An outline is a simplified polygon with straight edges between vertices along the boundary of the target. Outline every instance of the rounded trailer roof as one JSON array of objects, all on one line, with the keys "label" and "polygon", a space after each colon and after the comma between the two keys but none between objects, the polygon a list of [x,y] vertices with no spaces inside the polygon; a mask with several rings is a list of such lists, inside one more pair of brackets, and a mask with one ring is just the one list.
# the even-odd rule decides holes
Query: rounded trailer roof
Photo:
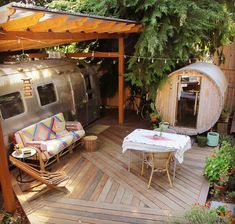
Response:
[{"label": "rounded trailer roof", "polygon": [[182,71],[192,70],[197,71],[206,75],[215,82],[221,92],[221,95],[224,97],[227,87],[228,84],[225,76],[221,69],[217,66],[211,63],[201,62],[197,62],[199,63],[194,63],[184,67],[170,74],[170,76],[177,72],[178,74],[181,70]]}]

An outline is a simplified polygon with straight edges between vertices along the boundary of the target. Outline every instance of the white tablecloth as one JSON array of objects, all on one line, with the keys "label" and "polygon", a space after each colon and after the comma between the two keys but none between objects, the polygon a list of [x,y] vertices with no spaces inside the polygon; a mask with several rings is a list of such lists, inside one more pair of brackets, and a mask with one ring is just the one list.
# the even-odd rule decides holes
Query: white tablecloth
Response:
[{"label": "white tablecloth", "polygon": [[124,138],[122,146],[123,150],[123,154],[124,153],[128,150],[136,150],[148,152],[158,152],[175,151],[174,155],[180,164],[181,163],[183,162],[183,158],[184,152],[190,149],[191,147],[191,141],[189,136],[169,133],[162,133],[162,136],[160,136],[160,132],[151,130],[141,129],[136,129],[127,136]]}]

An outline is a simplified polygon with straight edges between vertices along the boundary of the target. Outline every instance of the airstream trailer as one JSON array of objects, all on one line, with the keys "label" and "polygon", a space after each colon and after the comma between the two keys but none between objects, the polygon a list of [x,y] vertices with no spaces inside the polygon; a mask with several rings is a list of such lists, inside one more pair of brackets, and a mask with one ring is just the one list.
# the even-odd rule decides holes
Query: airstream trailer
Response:
[{"label": "airstream trailer", "polygon": [[178,133],[193,135],[207,131],[216,123],[220,116],[224,103],[225,95],[227,87],[227,81],[222,71],[216,65],[209,63],[194,63],[176,71],[170,74],[167,80],[157,92],[156,105],[164,121],[166,121],[170,123]]},{"label": "airstream trailer", "polygon": [[11,140],[10,136],[18,130],[22,128],[59,112],[63,112],[66,120],[79,120],[84,127],[99,117],[100,113],[100,102],[101,104],[98,80],[96,76],[95,71],[92,67],[84,63],[79,65],[70,60],[52,59],[50,60],[41,60],[25,62],[22,62],[18,64],[4,64],[0,65],[0,114],[1,116],[5,143],[9,144]]}]

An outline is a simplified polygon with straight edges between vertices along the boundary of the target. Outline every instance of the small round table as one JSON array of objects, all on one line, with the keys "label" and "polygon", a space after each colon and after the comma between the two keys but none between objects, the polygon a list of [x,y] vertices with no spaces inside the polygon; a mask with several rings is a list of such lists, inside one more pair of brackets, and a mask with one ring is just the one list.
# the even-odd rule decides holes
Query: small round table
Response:
[{"label": "small round table", "polygon": [[[22,150],[22,153],[18,154],[15,150],[12,154],[13,157],[19,159],[23,162],[24,162],[24,160],[33,156],[36,155],[37,152],[36,149],[35,149],[31,147],[24,147],[20,150]],[[17,169],[19,170],[19,173],[16,178],[18,182],[23,183],[28,183],[34,181],[34,179],[30,180],[23,180],[22,175],[23,175],[23,171],[21,169]],[[24,154],[24,151],[28,150],[26,151],[30,150],[31,153],[28,153]]]}]

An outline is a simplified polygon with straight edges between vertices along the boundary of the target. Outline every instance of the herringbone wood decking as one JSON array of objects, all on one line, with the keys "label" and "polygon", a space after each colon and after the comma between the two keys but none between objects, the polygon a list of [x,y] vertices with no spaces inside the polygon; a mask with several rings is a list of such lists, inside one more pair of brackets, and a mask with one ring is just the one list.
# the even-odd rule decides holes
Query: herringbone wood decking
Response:
[{"label": "herringbone wood decking", "polygon": [[12,179],[15,192],[25,212],[31,223],[94,223],[98,224],[132,223],[148,223],[153,224],[170,222],[177,219],[181,219],[185,210],[190,208],[193,203],[198,202],[204,203],[205,202],[209,187],[202,174],[205,156],[209,155],[209,149],[202,149],[195,147],[186,153],[184,163],[178,167],[175,180],[173,184],[173,188],[170,188],[166,175],[162,174],[155,174],[153,178],[151,188],[147,191],[147,183],[149,176],[149,172],[145,172],[143,177],[140,176],[141,163],[140,154],[134,153],[131,174],[127,170],[128,154],[122,154],[121,142],[125,136],[137,127],[145,128],[149,125],[132,118],[122,126],[117,125],[115,120],[111,120],[107,118],[96,122],[106,124],[111,124],[110,128],[99,134],[99,140],[100,148],[98,152],[88,153],[83,150],[77,150],[72,154],[64,156],[60,162],[50,167],[53,170],[64,170],[70,178],[66,186],[70,192],[66,194],[52,190],[32,201],[29,200],[36,192],[22,192],[27,185],[20,185],[15,181],[14,176]]}]

